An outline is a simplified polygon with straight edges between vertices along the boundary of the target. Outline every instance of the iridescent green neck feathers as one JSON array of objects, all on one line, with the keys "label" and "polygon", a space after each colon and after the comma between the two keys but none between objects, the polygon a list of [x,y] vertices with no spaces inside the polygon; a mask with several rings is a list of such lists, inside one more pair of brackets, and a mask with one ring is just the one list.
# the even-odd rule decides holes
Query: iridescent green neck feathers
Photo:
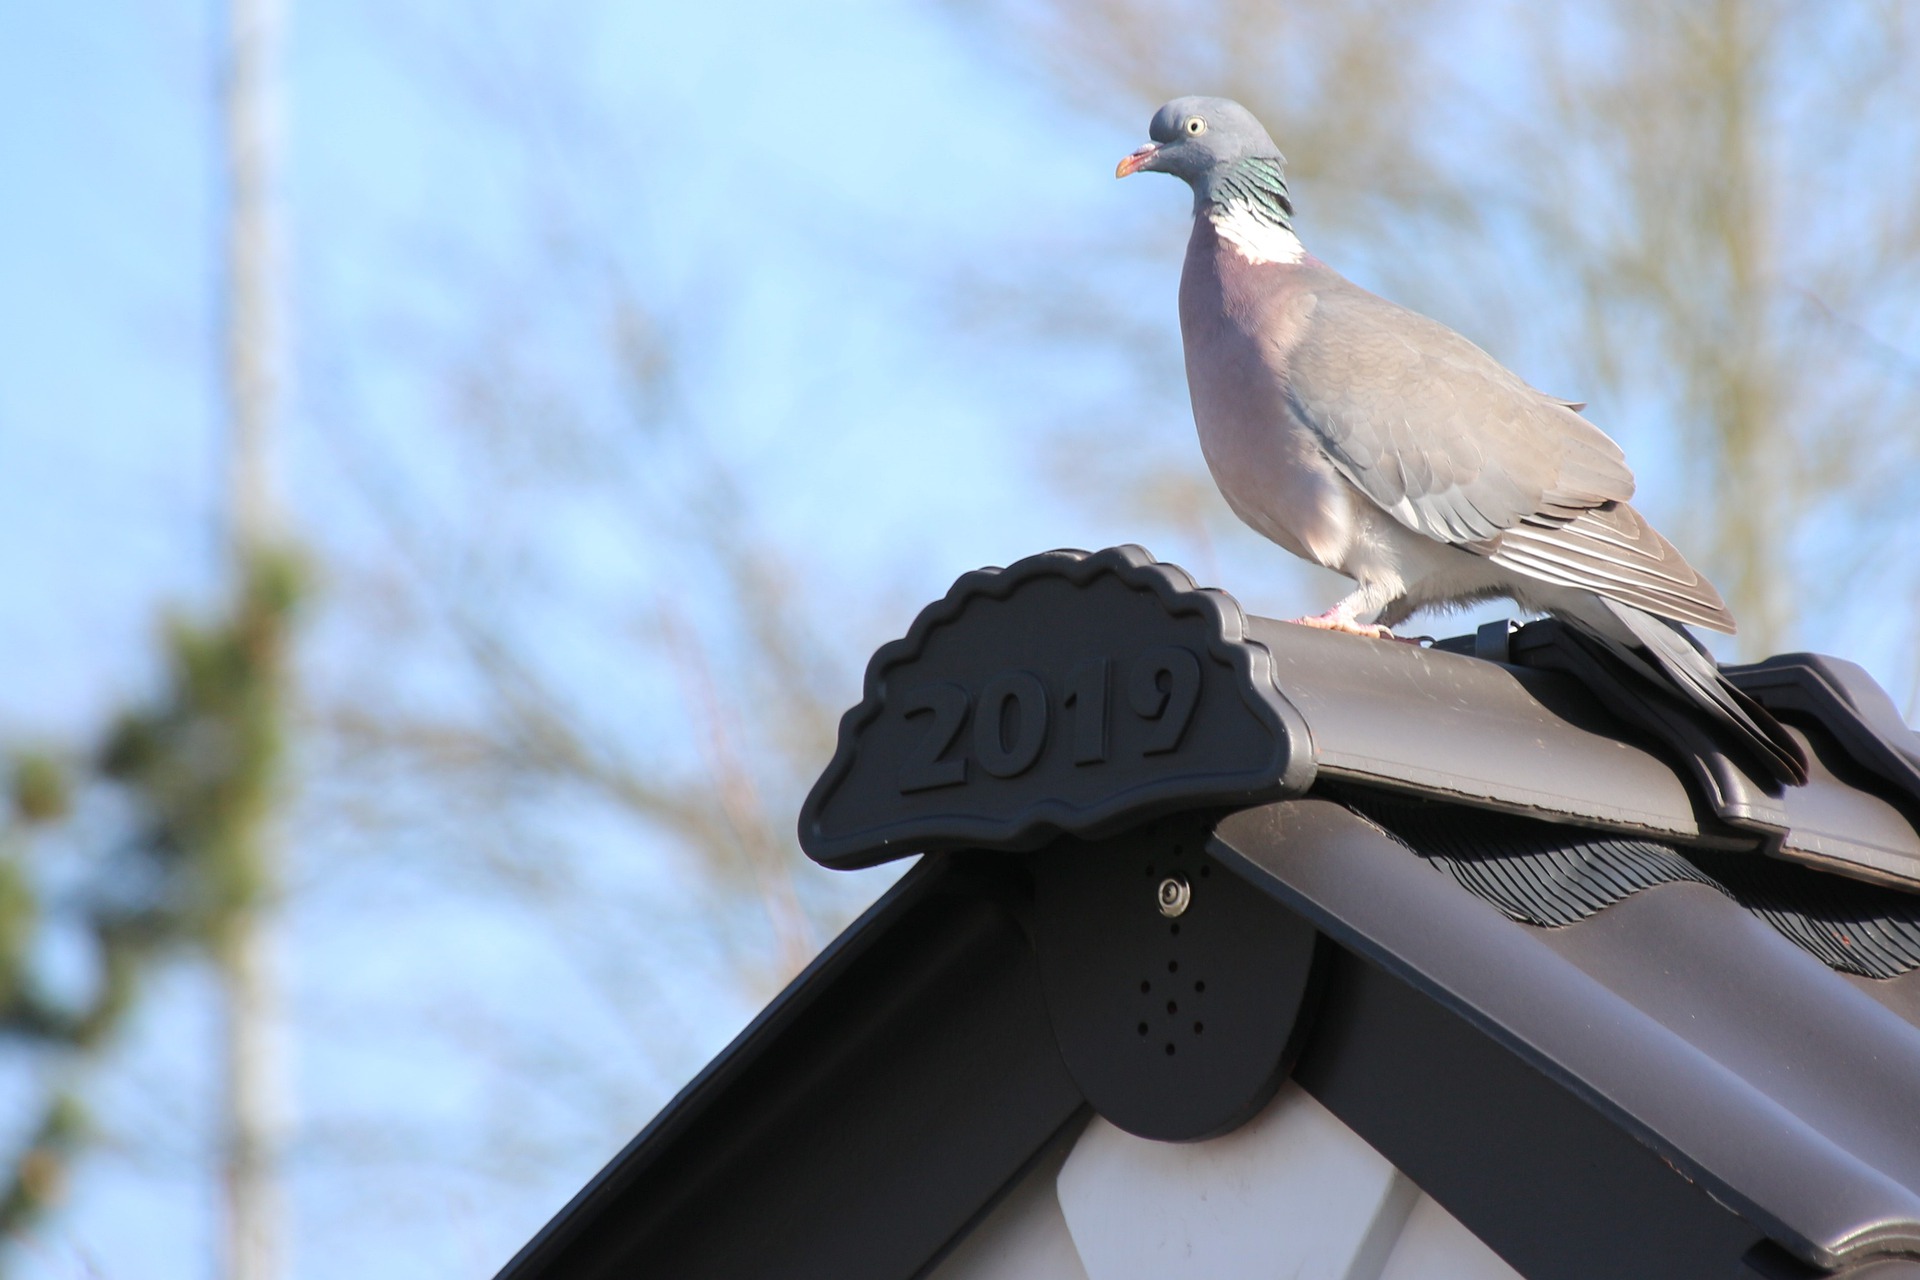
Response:
[{"label": "iridescent green neck feathers", "polygon": [[1232,244],[1249,263],[1300,263],[1305,252],[1292,227],[1293,211],[1279,159],[1255,156],[1240,161],[1214,175],[1196,201],[1222,239]]},{"label": "iridescent green neck feathers", "polygon": [[1223,209],[1231,205],[1245,204],[1251,217],[1267,224],[1292,231],[1293,210],[1280,159],[1252,155],[1210,176],[1203,192],[1198,194],[1198,203]]}]

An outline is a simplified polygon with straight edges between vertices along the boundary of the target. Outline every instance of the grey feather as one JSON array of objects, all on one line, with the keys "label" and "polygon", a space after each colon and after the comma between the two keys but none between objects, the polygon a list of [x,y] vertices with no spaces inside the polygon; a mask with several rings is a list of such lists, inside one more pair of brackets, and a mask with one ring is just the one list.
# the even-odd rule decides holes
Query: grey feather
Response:
[{"label": "grey feather", "polygon": [[1768,711],[1725,678],[1706,651],[1677,624],[1597,594],[1591,598],[1605,616],[1599,620],[1586,613],[1564,615],[1619,660],[1657,685],[1675,691],[1728,729],[1766,773],[1800,786],[1808,781],[1808,762],[1803,748]]},{"label": "grey feather", "polygon": [[1441,542],[1470,543],[1490,538],[1530,517],[1558,518],[1633,495],[1634,481],[1618,445],[1561,402],[1535,390],[1457,332],[1378,297],[1320,267],[1308,270],[1314,305],[1302,338],[1287,356],[1288,403],[1345,477],[1406,526]]},{"label": "grey feather", "polygon": [[1564,524],[1526,522],[1504,533],[1486,553],[1495,564],[1511,567],[1543,580],[1608,596],[1663,617],[1731,633],[1735,623],[1717,591],[1630,505],[1622,503],[1585,511]]}]

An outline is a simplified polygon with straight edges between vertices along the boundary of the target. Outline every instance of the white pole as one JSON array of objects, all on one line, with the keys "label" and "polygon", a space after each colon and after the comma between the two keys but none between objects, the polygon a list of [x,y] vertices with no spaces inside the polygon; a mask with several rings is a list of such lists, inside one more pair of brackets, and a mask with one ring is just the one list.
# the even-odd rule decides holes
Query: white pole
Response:
[{"label": "white pole", "polygon": [[[230,0],[224,110],[229,184],[225,355],[229,431],[229,514],[236,608],[243,608],[247,580],[259,557],[277,543],[280,519],[272,456],[281,392],[280,250],[275,200],[280,141],[278,102],[282,0]],[[283,1273],[283,1208],[278,1176],[283,1116],[279,983],[273,960],[272,899],[278,848],[271,811],[251,830],[234,833],[249,846],[237,854],[249,864],[251,888],[232,907],[214,947],[225,996],[225,1123],[222,1146],[226,1220],[226,1274],[230,1280],[277,1280]]]}]

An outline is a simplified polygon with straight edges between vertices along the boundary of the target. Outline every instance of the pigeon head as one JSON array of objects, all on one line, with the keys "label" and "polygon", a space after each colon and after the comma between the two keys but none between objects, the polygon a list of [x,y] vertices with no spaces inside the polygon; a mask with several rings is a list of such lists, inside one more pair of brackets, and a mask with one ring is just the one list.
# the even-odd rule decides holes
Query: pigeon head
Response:
[{"label": "pigeon head", "polygon": [[1277,175],[1285,159],[1257,119],[1245,107],[1228,99],[1189,95],[1168,102],[1157,110],[1149,126],[1150,141],[1123,159],[1115,170],[1117,178],[1144,171],[1169,173],[1189,183],[1199,202],[1214,200],[1222,180],[1247,169],[1249,160],[1257,168]]}]

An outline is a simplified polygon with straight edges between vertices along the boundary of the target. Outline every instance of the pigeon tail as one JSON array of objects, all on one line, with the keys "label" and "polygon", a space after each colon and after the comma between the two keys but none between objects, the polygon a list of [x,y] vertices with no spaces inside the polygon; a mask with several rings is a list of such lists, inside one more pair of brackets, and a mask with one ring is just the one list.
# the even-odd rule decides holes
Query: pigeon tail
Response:
[{"label": "pigeon tail", "polygon": [[1556,611],[1613,658],[1648,681],[1685,699],[1734,737],[1766,778],[1787,785],[1804,785],[1808,779],[1808,763],[1804,749],[1770,712],[1726,679],[1705,649],[1680,624],[1597,594],[1583,599],[1584,609]]}]

